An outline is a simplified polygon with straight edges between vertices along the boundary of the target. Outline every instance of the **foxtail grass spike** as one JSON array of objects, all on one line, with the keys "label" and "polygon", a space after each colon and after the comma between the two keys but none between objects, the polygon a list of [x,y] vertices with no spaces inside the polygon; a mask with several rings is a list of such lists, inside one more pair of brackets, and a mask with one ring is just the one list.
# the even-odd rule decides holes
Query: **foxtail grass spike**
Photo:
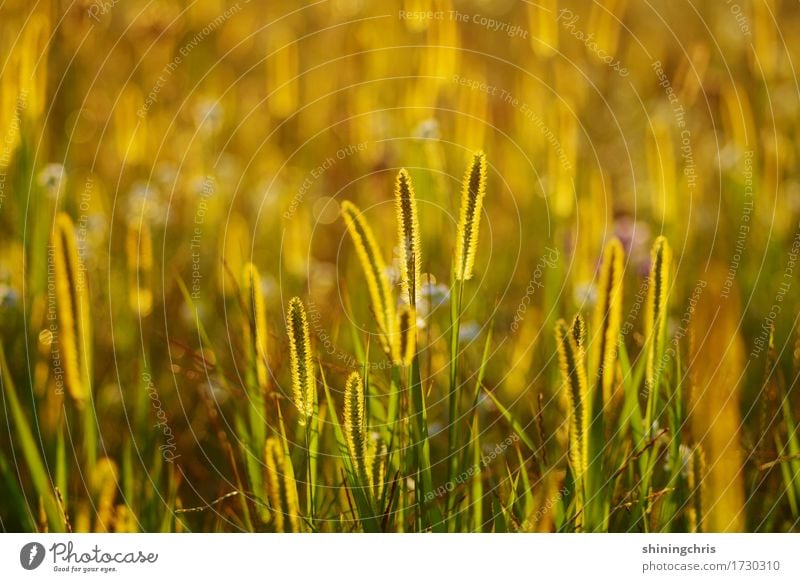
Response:
[{"label": "foxtail grass spike", "polygon": [[34,12],[28,18],[21,36],[17,41],[20,51],[20,72],[19,76],[21,93],[26,96],[27,105],[24,109],[25,114],[31,119],[38,119],[42,114],[47,103],[47,79],[48,75],[47,54],[51,46],[51,40],[52,26],[49,17],[43,12]]},{"label": "foxtail grass spike", "polygon": [[559,320],[556,325],[556,339],[558,350],[560,370],[569,405],[569,451],[570,461],[577,480],[585,474],[588,468],[588,448],[589,430],[588,401],[588,386],[585,368],[585,358],[584,351],[577,343],[571,329],[564,320]]},{"label": "foxtail grass spike", "polygon": [[56,219],[52,240],[52,264],[55,281],[55,292],[56,308],[59,325],[58,341],[60,346],[66,387],[73,399],[82,406],[89,396],[89,377],[86,358],[82,355],[82,346],[89,339],[85,337],[87,326],[84,310],[89,308],[86,292],[84,276],[81,272],[73,222],[66,213],[59,213]]},{"label": "foxtail grass spike", "polygon": [[298,47],[299,43],[293,30],[287,27],[281,27],[272,32],[268,39],[268,54],[265,60],[267,85],[270,92],[270,97],[266,104],[270,112],[275,118],[284,119],[297,109],[298,104],[300,84],[298,74],[298,66],[300,59]]},{"label": "foxtail grass spike", "polygon": [[268,385],[267,348],[267,336],[266,313],[263,295],[261,289],[261,279],[257,267],[248,261],[243,268],[241,289],[246,308],[246,315],[244,327],[244,337],[249,367],[254,373],[254,379],[260,390],[265,393]]},{"label": "foxtail grass spike", "polygon": [[399,345],[397,349],[401,362],[403,366],[410,366],[416,352],[416,313],[414,308],[409,305],[403,305],[398,312],[399,340]]},{"label": "foxtail grass spike", "polygon": [[352,372],[347,380],[345,388],[344,419],[344,430],[349,451],[360,480],[365,484],[369,482],[367,467],[367,446],[365,416],[365,400],[363,380],[358,372]]},{"label": "foxtail grass spike", "polygon": [[690,454],[687,481],[690,496],[690,500],[687,509],[687,528],[690,533],[698,533],[703,531],[703,508],[705,493],[705,457],[701,446],[695,446]]},{"label": "foxtail grass spike", "polygon": [[455,252],[455,279],[460,280],[468,280],[472,278],[476,251],[478,242],[483,200],[486,187],[486,158],[484,152],[478,152],[473,156],[471,165],[467,170],[464,178]]},{"label": "foxtail grass spike", "polygon": [[287,315],[287,323],[290,346],[290,356],[294,398],[296,407],[300,413],[300,424],[305,426],[308,417],[313,414],[314,396],[316,387],[313,362],[307,318],[302,301],[295,297],[290,300]]},{"label": "foxtail grass spike", "polygon": [[401,281],[402,291],[407,303],[415,306],[417,289],[421,279],[421,246],[416,197],[410,176],[405,169],[401,169],[397,177],[395,189],[395,194],[397,215]]},{"label": "foxtail grass spike", "polygon": [[672,258],[672,253],[666,237],[659,236],[653,244],[651,255],[651,267],[649,276],[645,325],[645,336],[649,341],[646,368],[646,381],[649,389],[653,389],[657,374],[657,361],[663,352],[663,343],[666,326],[668,297],[670,282],[670,273]]},{"label": "foxtail grass spike", "polygon": [[744,438],[743,403],[743,390],[748,362],[741,324],[742,312],[737,288],[733,286],[730,296],[724,300],[719,299],[726,284],[727,270],[721,263],[711,262],[703,277],[707,287],[695,303],[690,325],[694,330],[694,341],[688,357],[688,379],[695,386],[692,400],[687,406],[691,433],[704,452],[707,467],[703,480],[709,492],[715,493],[713,503],[704,503],[702,521],[705,530],[723,533],[745,531],[745,509],[748,489],[745,473],[748,461],[739,443]]},{"label": "foxtail grass spike", "polygon": [[270,438],[266,440],[265,453],[265,466],[267,477],[267,495],[269,500],[273,525],[276,532],[284,533],[284,513],[281,500],[281,480],[278,467],[283,454],[279,444],[275,447],[276,442],[274,438]]},{"label": "foxtail grass spike", "polygon": [[385,482],[385,476],[387,456],[388,449],[386,444],[380,436],[375,436],[369,441],[368,452],[367,467],[370,474],[370,481],[375,499],[378,500],[382,499]]},{"label": "foxtail grass spike", "polygon": [[614,238],[605,246],[598,286],[598,296],[593,319],[595,337],[592,343],[592,361],[596,367],[597,389],[602,390],[603,404],[609,401],[616,375],[615,371],[617,355],[617,346],[621,323],[623,292],[623,248],[618,239]]},{"label": "foxtail grass spike", "polygon": [[151,285],[153,260],[152,239],[149,225],[143,221],[139,223],[131,221],[128,226],[126,245],[128,268],[129,302],[131,309],[141,317],[147,316],[152,311],[153,295]]},{"label": "foxtail grass spike", "polygon": [[96,499],[95,532],[106,532],[111,531],[114,525],[114,502],[119,487],[117,467],[113,460],[105,457],[98,460],[92,475],[92,486]]},{"label": "foxtail grass spike", "polygon": [[349,201],[344,201],[341,207],[342,214],[360,260],[381,334],[381,339],[385,350],[392,358],[396,362],[398,358],[394,348],[396,319],[395,314],[395,302],[392,296],[391,287],[387,277],[385,264],[371,229],[358,208]]},{"label": "foxtail grass spike", "polygon": [[273,524],[276,532],[300,532],[299,503],[296,484],[292,472],[288,466],[284,450],[277,437],[271,437],[266,440],[265,451],[265,463],[267,475],[267,494],[270,502]]}]

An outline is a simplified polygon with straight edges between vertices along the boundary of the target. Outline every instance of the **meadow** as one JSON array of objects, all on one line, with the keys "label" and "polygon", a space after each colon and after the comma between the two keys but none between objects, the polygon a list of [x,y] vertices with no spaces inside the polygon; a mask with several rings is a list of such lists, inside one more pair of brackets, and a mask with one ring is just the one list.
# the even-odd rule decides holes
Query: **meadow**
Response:
[{"label": "meadow", "polygon": [[800,530],[800,155],[798,135],[800,9],[785,0],[667,2],[512,0],[273,1],[3,0],[0,11],[0,531],[33,532],[790,532]]}]

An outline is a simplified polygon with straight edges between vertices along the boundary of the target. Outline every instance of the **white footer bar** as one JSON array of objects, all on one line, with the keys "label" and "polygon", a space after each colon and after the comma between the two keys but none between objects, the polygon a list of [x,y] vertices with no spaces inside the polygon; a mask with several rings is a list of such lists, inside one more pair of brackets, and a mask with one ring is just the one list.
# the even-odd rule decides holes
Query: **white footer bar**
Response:
[{"label": "white footer bar", "polygon": [[580,579],[627,581],[632,580],[800,580],[800,534],[444,534],[436,535],[404,534],[308,534],[288,535],[266,534],[1,534],[0,539],[0,580],[48,580],[53,579],[134,581],[167,580],[171,577],[202,576],[196,579],[232,582],[256,575],[258,580],[316,580],[334,582],[433,580],[484,581],[517,579],[528,580],[575,580]]}]

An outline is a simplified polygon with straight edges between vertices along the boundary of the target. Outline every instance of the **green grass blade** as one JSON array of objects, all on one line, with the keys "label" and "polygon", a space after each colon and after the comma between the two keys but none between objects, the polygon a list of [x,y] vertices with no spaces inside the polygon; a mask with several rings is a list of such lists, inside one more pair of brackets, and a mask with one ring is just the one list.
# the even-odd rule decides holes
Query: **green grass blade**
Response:
[{"label": "green grass blade", "polygon": [[3,346],[0,343],[0,379],[5,402],[10,410],[11,416],[24,458],[37,494],[43,501],[49,527],[51,532],[63,532],[64,526],[56,501],[52,484],[32,431],[21,405],[8,367]]}]

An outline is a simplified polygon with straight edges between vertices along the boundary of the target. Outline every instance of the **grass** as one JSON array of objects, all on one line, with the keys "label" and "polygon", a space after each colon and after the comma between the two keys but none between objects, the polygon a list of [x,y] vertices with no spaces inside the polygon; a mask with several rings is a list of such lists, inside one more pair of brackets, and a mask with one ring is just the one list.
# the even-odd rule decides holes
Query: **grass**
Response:
[{"label": "grass", "polygon": [[[762,9],[753,9],[759,62],[722,60],[737,49],[727,36],[714,48],[702,28],[665,6],[666,20],[682,18],[689,56],[665,30],[645,30],[646,7],[614,4],[625,27],[602,8],[586,10],[577,21],[630,71],[624,79],[541,7],[514,6],[502,19],[532,23],[530,34],[497,45],[495,33],[454,21],[404,22],[366,5],[354,21],[310,5],[290,24],[265,6],[274,30],[257,30],[252,6],[238,8],[220,22],[213,8],[190,7],[174,27],[153,12],[150,26],[126,22],[119,6],[90,29],[98,48],[83,48],[80,22],[61,19],[57,3],[31,8],[13,3],[0,14],[0,245],[0,497],[0,528],[6,531],[569,532],[797,531],[800,520],[800,338],[797,258],[800,254],[800,214],[794,177],[800,155],[784,54]],[[630,29],[650,48],[648,59],[625,34]],[[800,16],[785,8],[778,21],[794,27]],[[335,23],[315,33],[315,21]],[[701,14],[719,19],[710,5]]]}]

